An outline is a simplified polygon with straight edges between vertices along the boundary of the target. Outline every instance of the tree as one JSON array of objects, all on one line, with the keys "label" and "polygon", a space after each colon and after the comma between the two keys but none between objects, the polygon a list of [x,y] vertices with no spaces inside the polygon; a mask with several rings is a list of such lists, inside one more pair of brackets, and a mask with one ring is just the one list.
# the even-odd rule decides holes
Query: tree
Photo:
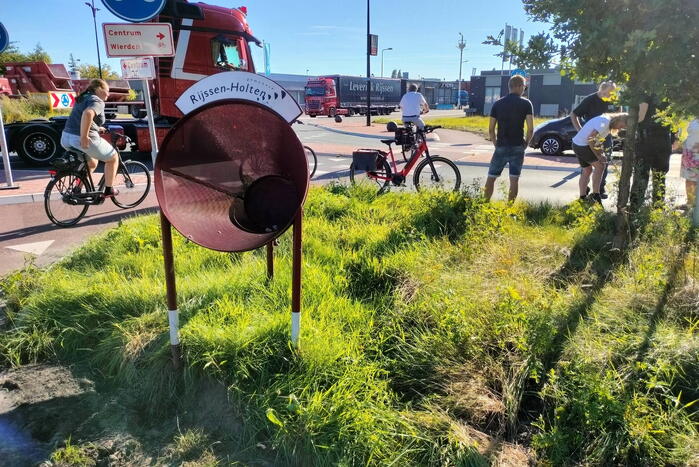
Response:
[{"label": "tree", "polygon": [[506,49],[510,56],[512,61],[516,63],[518,67],[530,70],[537,69],[547,69],[551,67],[556,57],[558,57],[561,51],[549,34],[543,32],[530,37],[526,46],[520,46],[517,42],[509,41]]},{"label": "tree", "polygon": [[27,54],[20,51],[15,42],[11,42],[5,50],[4,52],[0,53],[0,74],[5,74],[5,64],[8,63],[35,61],[43,61],[47,63],[51,63],[51,59],[47,52],[42,48],[40,44],[37,44],[33,51]]},{"label": "tree", "polygon": [[518,42],[509,40],[504,45],[502,40],[505,30],[501,30],[497,37],[489,34],[482,43],[486,45],[493,45],[503,49],[494,55],[502,59],[506,57],[513,62],[519,67],[530,70],[535,69],[547,69],[551,67],[554,59],[560,54],[561,50],[555,43],[549,34],[542,32],[530,38],[526,46],[520,46]]},{"label": "tree", "polygon": [[699,63],[697,47],[699,43],[699,3],[695,0],[646,0],[610,2],[606,0],[523,0],[526,11],[532,19],[551,23],[554,37],[567,46],[563,65],[575,76],[587,80],[611,79],[624,85],[621,102],[628,106],[630,118],[623,158],[617,206],[617,225],[614,246],[620,248],[625,247],[629,236],[628,201],[637,130],[638,106],[644,94],[652,92],[662,99],[667,99],[676,113],[699,114]]},{"label": "tree", "polygon": [[[87,64],[83,64],[78,67],[78,71],[80,72],[82,78],[99,78],[99,68],[95,65]],[[111,80],[116,79],[120,79],[120,76],[116,72],[112,70],[110,66],[105,63],[102,67],[102,78]]]},{"label": "tree", "polygon": [[38,42],[33,51],[27,55],[27,61],[43,62],[48,63],[52,63],[52,59],[46,50]]}]

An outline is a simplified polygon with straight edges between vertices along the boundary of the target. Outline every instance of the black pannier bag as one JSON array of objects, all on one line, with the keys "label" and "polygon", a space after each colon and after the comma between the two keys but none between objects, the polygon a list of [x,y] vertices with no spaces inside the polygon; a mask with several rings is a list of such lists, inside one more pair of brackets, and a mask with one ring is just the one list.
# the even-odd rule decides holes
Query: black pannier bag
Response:
[{"label": "black pannier bag", "polygon": [[66,151],[61,157],[54,159],[51,163],[51,165],[60,171],[66,171],[77,170],[80,166],[80,164],[84,161],[84,157],[75,153],[71,151]]},{"label": "black pannier bag", "polygon": [[408,128],[402,128],[400,127],[395,130],[395,136],[396,144],[404,146],[412,147],[415,143],[415,136],[413,132]]},{"label": "black pannier bag", "polygon": [[355,170],[360,170],[368,172],[374,172],[377,168],[377,162],[384,157],[381,151],[373,149],[359,149],[353,152],[353,163]]}]

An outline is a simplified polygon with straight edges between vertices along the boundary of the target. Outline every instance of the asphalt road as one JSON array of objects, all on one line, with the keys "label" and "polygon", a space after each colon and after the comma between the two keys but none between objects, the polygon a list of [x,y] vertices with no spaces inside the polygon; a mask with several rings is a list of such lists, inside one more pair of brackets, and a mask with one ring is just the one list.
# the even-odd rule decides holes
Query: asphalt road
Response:
[{"label": "asphalt road", "polygon": [[[21,267],[29,260],[40,266],[54,262],[84,242],[89,236],[115,225],[122,219],[141,213],[156,212],[156,200],[153,190],[149,196],[138,209],[122,210],[109,203],[99,206],[91,206],[86,217],[76,226],[65,229],[57,228],[47,219],[41,202],[0,206],[0,276]],[[318,167],[312,183],[322,184],[334,181],[347,182],[352,149],[360,147],[381,147],[380,136],[369,137],[343,133],[316,126],[311,119],[304,119],[305,125],[293,125],[303,143],[316,148]],[[537,154],[527,156],[520,184],[520,198],[532,201],[546,201],[563,204],[578,197],[578,170],[571,168],[567,169],[537,168]],[[462,185],[482,185],[487,175],[487,162],[475,162],[467,154],[477,153],[486,155],[492,151],[492,146],[479,136],[473,134],[439,130],[441,138],[429,142],[432,154],[443,154],[455,161],[462,175]],[[669,179],[669,194],[682,193],[678,167],[672,167]],[[506,198],[507,177],[502,177],[496,186],[495,198]],[[12,157],[12,167],[16,177],[28,168],[19,161],[17,157]],[[392,190],[413,190],[410,178],[406,188]],[[613,200],[604,201],[607,208],[612,208]],[[139,158],[150,165],[148,155]],[[609,178],[613,184],[613,175]]]}]

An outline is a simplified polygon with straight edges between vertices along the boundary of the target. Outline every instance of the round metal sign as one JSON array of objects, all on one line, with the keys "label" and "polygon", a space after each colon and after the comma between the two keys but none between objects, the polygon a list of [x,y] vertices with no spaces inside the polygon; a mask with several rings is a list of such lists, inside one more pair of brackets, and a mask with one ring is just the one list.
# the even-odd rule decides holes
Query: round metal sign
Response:
[{"label": "round metal sign", "polygon": [[150,20],[159,14],[165,6],[167,0],[101,0],[108,10],[121,19],[132,22],[142,22]]},{"label": "round metal sign", "polygon": [[308,169],[303,146],[289,124],[277,114],[258,104],[239,100],[221,100],[202,107],[188,114],[173,127],[162,144],[155,166],[155,186],[159,205],[169,221],[183,236],[200,245],[214,250],[230,252],[251,250],[263,246],[282,234],[291,224],[303,203],[308,189]]},{"label": "round metal sign", "polygon": [[2,23],[0,23],[0,53],[2,53],[9,45],[9,35],[6,29]]}]

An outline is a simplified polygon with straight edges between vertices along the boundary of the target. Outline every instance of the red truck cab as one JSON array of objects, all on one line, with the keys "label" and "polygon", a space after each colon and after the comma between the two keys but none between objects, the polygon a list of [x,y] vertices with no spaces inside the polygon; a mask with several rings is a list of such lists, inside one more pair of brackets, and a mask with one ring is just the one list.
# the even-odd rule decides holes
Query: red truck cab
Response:
[{"label": "red truck cab", "polygon": [[154,110],[159,116],[174,119],[182,117],[182,113],[175,107],[175,102],[185,90],[197,81],[219,72],[237,70],[255,72],[249,41],[260,45],[260,41],[254,37],[246,19],[247,9],[243,7],[237,8],[229,8],[201,3],[189,3],[184,0],[170,0],[156,21],[167,22],[172,25],[176,49],[174,57],[161,58],[157,59],[157,72],[158,78],[153,85]]},{"label": "red truck cab", "polygon": [[343,109],[339,109],[339,105],[337,101],[337,92],[334,78],[318,78],[316,79],[309,79],[305,87],[305,110],[308,115],[312,117],[319,115],[326,115],[330,116],[347,114],[347,110]]}]

